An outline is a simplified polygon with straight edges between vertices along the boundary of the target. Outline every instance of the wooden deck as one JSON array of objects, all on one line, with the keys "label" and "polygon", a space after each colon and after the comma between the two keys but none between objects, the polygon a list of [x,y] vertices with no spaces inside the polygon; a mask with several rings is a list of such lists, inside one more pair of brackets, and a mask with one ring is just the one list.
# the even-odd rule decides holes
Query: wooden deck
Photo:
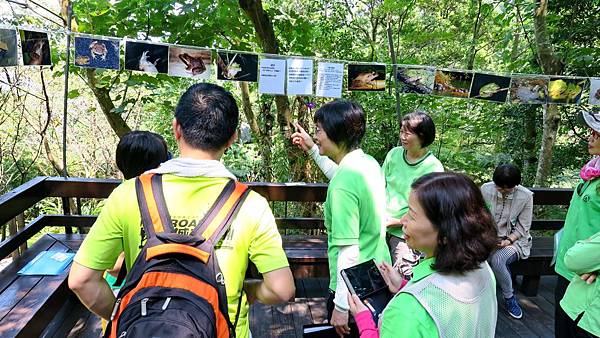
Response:
[{"label": "wooden deck", "polygon": [[[295,302],[272,306],[268,306],[258,303],[252,306],[250,312],[250,326],[254,338],[302,338],[302,325],[307,324],[324,322],[326,318],[325,296],[327,289],[327,280],[322,278],[309,278],[296,281],[297,297]],[[554,337],[554,287],[556,280],[556,276],[542,276],[539,293],[534,297],[527,297],[518,293],[518,297],[524,312],[523,318],[519,320],[511,318],[505,311],[503,302],[499,295],[499,313],[496,332],[496,337],[513,338]],[[87,313],[84,317],[80,317],[71,333],[61,332],[51,335],[51,337],[98,337],[100,333],[100,324],[97,317],[89,313],[79,305],[75,305],[72,309],[73,313]]]}]

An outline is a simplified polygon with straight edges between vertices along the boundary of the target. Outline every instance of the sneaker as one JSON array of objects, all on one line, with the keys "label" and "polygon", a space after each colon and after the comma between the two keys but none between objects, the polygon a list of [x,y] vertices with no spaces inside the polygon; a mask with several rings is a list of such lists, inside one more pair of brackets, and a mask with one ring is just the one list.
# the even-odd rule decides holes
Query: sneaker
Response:
[{"label": "sneaker", "polygon": [[522,317],[523,313],[521,308],[515,296],[510,297],[512,298],[506,298],[505,301],[506,308],[510,316],[511,316],[516,319],[520,319]]}]

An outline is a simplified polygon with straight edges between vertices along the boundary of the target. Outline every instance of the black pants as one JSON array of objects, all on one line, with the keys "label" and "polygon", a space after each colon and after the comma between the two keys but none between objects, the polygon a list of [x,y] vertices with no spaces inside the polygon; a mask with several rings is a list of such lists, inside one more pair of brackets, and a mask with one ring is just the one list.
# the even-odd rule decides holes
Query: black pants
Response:
[{"label": "black pants", "polygon": [[[349,335],[345,335],[345,337],[350,338],[359,338],[359,331],[355,321],[352,315],[350,313],[349,315],[349,321],[348,325],[350,328],[350,333]],[[331,319],[335,306],[334,304],[335,292],[329,290],[329,294],[326,306],[327,308],[328,315],[327,316],[328,321],[331,322]]]},{"label": "black pants", "polygon": [[558,276],[555,292],[555,338],[590,338],[597,337],[577,326],[577,324],[580,319],[582,314],[575,320],[573,320],[565,313],[560,305],[562,299],[570,282],[570,281],[559,275]]}]

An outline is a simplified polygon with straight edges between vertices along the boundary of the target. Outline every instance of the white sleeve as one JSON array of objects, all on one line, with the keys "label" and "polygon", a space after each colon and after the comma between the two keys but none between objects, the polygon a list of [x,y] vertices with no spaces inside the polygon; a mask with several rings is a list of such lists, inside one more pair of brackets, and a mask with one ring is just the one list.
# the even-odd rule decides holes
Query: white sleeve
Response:
[{"label": "white sleeve", "polygon": [[358,262],[359,256],[359,244],[352,244],[354,245],[344,246],[340,247],[337,264],[337,286],[336,286],[334,302],[336,310],[341,312],[345,312],[349,310],[348,297],[348,289],[345,283],[341,277],[341,270],[353,266]]},{"label": "white sleeve", "polygon": [[313,159],[317,165],[328,179],[331,180],[336,171],[337,171],[338,165],[332,160],[329,157],[320,155],[318,146],[315,143],[312,148],[309,150],[309,154]]}]

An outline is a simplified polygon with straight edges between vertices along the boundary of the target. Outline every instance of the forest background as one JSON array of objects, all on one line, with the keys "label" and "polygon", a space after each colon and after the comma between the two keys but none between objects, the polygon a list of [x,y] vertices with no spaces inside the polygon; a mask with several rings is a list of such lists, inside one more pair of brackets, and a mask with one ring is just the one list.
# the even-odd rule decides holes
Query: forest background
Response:
[{"label": "forest background", "polygon": [[[502,73],[554,74],[580,76],[600,76],[600,1],[596,0],[464,0],[294,0],[217,0],[79,0],[73,2],[72,31],[84,33],[196,46],[287,55],[303,55],[354,61],[425,65]],[[478,184],[489,180],[494,167],[500,162],[512,162],[523,169],[525,186],[573,187],[580,168],[588,159],[586,130],[577,118],[579,112],[595,109],[585,105],[522,105],[498,104],[482,101],[396,93],[393,80],[388,80],[386,92],[343,92],[344,98],[355,100],[365,108],[368,126],[362,148],[381,163],[389,149],[398,145],[399,117],[418,108],[430,113],[437,125],[437,138],[430,148],[447,169],[468,173]],[[62,175],[62,125],[67,0],[29,1],[29,8],[0,0],[0,24],[12,26],[33,26],[50,30],[54,67],[17,67],[0,69],[0,195],[39,175]],[[119,137],[132,129],[154,130],[166,138],[171,152],[178,153],[171,131],[173,111],[180,94],[194,82],[188,79],[126,71],[103,71],[70,66],[68,99],[67,146],[68,175],[76,177],[119,178],[113,156]],[[324,182],[325,178],[307,156],[290,143],[291,121],[298,120],[312,132],[314,127],[307,103],[314,102],[318,107],[330,99],[259,95],[257,83],[218,82],[234,93],[242,112],[242,120],[252,136],[235,144],[225,155],[224,163],[243,181],[294,182]],[[45,199],[23,219],[61,211],[59,199]],[[82,213],[98,213],[99,203],[89,200]]]}]

